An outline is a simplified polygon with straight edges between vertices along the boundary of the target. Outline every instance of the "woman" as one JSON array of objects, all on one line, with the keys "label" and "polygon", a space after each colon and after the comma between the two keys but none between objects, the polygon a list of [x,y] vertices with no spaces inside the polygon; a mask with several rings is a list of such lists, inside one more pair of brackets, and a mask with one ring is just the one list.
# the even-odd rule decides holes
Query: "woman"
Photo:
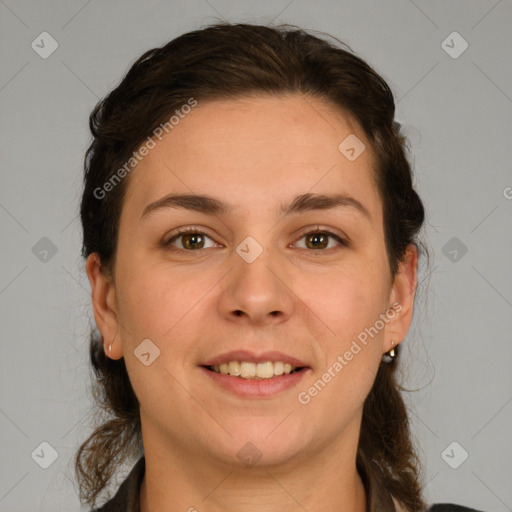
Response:
[{"label": "woman", "polygon": [[[184,35],[139,57],[122,82],[94,109],[89,122],[94,139],[86,155],[81,217],[84,233],[83,250],[99,336],[91,336],[90,355],[96,375],[96,399],[111,416],[81,445],[75,460],[82,500],[93,507],[120,463],[132,455],[139,459],[113,499],[97,510],[150,512],[159,510],[238,511],[282,510],[424,511],[417,458],[411,442],[406,409],[394,376],[399,344],[404,340],[412,320],[420,243],[416,239],[424,218],[424,207],[413,186],[399,125],[394,121],[394,100],[388,85],[367,64],[351,52],[294,28],[220,24]],[[435,510],[456,510],[450,506],[437,505]]]}]

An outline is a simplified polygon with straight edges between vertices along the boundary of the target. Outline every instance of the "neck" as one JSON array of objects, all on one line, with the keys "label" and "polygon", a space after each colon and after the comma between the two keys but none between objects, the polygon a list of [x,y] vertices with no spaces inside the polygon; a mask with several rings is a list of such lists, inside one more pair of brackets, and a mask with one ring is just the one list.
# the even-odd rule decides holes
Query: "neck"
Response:
[{"label": "neck", "polygon": [[354,444],[339,441],[314,455],[310,453],[279,464],[258,464],[252,468],[237,464],[229,464],[192,449],[176,448],[177,443],[170,449],[161,450],[166,444],[155,435],[147,435],[145,443],[145,475],[141,485],[140,500],[141,512],[157,510],[181,510],[191,512],[295,512],[299,510],[308,510],[364,512],[367,508],[364,486],[356,469]]}]

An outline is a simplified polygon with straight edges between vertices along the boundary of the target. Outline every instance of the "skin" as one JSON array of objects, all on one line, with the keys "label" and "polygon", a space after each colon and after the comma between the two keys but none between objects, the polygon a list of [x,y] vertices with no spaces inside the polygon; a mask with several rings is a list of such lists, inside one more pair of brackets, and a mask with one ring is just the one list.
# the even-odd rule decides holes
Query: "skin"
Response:
[{"label": "skin", "polygon": [[[411,322],[416,284],[417,251],[410,245],[394,281],[390,273],[384,239],[382,203],[373,177],[374,155],[362,129],[348,114],[317,99],[296,95],[284,97],[255,97],[199,103],[138,165],[130,177],[121,215],[114,274],[108,277],[95,253],[88,258],[86,268],[91,285],[95,319],[111,359],[124,357],[132,385],[139,400],[147,470],[141,488],[141,510],[256,511],[336,510],[365,511],[364,489],[355,465],[363,402],[371,388],[383,354],[404,339]],[[239,398],[214,386],[197,366],[215,356],[234,349],[282,351],[306,362],[310,369],[298,386],[266,399]],[[397,301],[402,310],[305,406],[296,397],[319,379],[365,328],[370,326]],[[232,205],[232,212],[228,217],[165,207],[140,220],[144,207],[170,193],[210,194]],[[370,213],[370,219],[352,207],[302,212],[280,220],[278,207],[307,192],[321,194],[343,193],[359,200]],[[202,249],[185,249],[187,234],[166,248],[158,244],[173,238],[176,228],[192,226],[208,237],[191,242]],[[160,348],[160,356],[147,367],[132,353],[142,340],[149,339]],[[338,149],[339,143],[354,133],[367,147],[352,163]],[[264,250],[256,260],[248,264],[235,250],[248,235],[254,238]],[[317,249],[306,234],[327,229],[351,241],[347,247],[330,237],[328,247]],[[250,441],[263,457],[249,468],[236,455]]]}]

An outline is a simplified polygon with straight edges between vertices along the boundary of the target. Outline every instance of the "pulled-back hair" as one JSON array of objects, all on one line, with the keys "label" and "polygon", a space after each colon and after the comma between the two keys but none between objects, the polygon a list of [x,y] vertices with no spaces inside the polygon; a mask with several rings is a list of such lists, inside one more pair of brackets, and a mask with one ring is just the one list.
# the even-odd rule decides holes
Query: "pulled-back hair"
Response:
[{"label": "pulled-back hair", "polygon": [[[286,24],[276,27],[221,23],[181,35],[164,46],[147,51],[135,62],[119,85],[97,104],[90,116],[90,128],[93,138],[85,157],[84,190],[81,205],[83,236],[82,256],[86,258],[93,253],[99,254],[103,271],[107,276],[113,272],[121,209],[130,176],[125,177],[105,194],[97,193],[132,156],[154,130],[192,98],[198,101],[239,98],[255,95],[277,96],[299,94],[324,101],[352,115],[363,129],[375,155],[376,165],[374,177],[382,200],[386,248],[392,277],[396,275],[408,244],[420,245],[417,236],[424,219],[423,205],[412,184],[412,172],[406,156],[406,140],[394,119],[395,105],[392,92],[384,80],[346,45],[338,40],[334,43]],[[93,393],[97,405],[107,416],[80,447],[75,456],[75,469],[80,488],[80,500],[93,506],[121,463],[128,457],[140,454],[142,444],[139,404],[130,382],[123,357],[114,361],[104,354],[101,336],[93,331],[90,341],[90,359],[94,370]],[[365,401],[356,463],[358,467],[375,472],[372,476],[411,512],[423,510],[419,474],[419,462],[412,444],[407,411],[395,378],[396,362],[389,364],[381,363],[373,386]]]}]

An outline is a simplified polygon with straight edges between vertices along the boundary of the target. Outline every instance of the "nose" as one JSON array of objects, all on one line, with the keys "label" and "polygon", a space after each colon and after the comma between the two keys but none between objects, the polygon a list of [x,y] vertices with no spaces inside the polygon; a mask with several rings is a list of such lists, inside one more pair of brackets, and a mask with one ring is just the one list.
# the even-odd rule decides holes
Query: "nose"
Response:
[{"label": "nose", "polygon": [[272,324],[277,324],[285,321],[291,317],[293,311],[294,303],[290,280],[287,276],[283,265],[279,265],[278,258],[273,258],[270,250],[264,250],[251,264],[246,261],[235,252],[233,254],[233,265],[231,271],[227,275],[219,299],[219,309],[222,316],[231,321],[250,323],[255,325]]}]

